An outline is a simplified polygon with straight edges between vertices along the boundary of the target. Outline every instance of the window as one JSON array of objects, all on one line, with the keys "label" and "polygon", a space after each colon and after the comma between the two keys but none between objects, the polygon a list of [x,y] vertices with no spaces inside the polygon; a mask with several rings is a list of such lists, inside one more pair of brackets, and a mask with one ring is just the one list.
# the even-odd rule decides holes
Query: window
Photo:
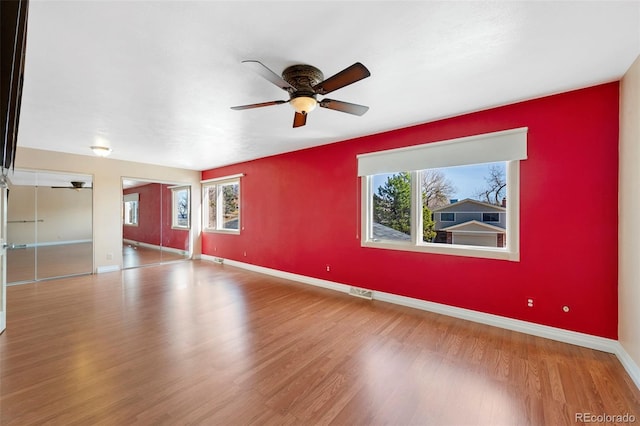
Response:
[{"label": "window", "polygon": [[190,229],[190,187],[172,187],[172,228],[177,229]]},{"label": "window", "polygon": [[482,216],[482,221],[485,222],[499,222],[500,220],[500,214],[496,212],[492,212],[490,213],[483,213]]},{"label": "window", "polygon": [[203,217],[204,223],[203,227],[205,231],[223,232],[236,233],[240,232],[240,175],[225,178],[203,181]]},{"label": "window", "polygon": [[138,226],[139,210],[139,193],[133,193],[131,194],[125,194],[123,200],[124,200],[123,217],[123,221],[124,225],[129,226]]},{"label": "window", "polygon": [[455,213],[451,213],[443,212],[445,213],[440,213],[440,221],[445,222],[454,222],[455,220]]},{"label": "window", "polygon": [[358,155],[358,173],[362,180],[362,245],[366,247],[436,253],[513,260],[519,260],[519,200],[519,161],[526,159],[526,128],[517,129],[367,154]]}]

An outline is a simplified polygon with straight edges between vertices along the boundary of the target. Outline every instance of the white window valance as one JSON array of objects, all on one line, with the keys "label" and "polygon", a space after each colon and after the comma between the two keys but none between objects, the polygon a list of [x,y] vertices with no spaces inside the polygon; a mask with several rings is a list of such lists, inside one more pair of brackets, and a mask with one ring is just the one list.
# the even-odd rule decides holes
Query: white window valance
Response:
[{"label": "white window valance", "polygon": [[448,140],[401,148],[358,155],[358,176],[362,176],[437,168],[503,161],[523,160],[527,158],[527,127],[502,131]]},{"label": "white window valance", "polygon": [[214,183],[223,182],[225,181],[237,179],[245,176],[244,172],[239,174],[237,174],[226,176],[215,178],[203,180],[199,181],[203,184]]},{"label": "white window valance", "polygon": [[124,202],[139,201],[139,193],[131,193],[129,194],[125,194],[123,198],[123,200]]}]

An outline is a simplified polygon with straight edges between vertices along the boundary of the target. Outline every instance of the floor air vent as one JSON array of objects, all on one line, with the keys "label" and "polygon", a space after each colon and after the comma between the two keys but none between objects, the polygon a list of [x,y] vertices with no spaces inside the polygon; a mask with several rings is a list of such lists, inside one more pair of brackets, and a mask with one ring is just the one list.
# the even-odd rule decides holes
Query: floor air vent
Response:
[{"label": "floor air vent", "polygon": [[215,263],[222,264],[224,263],[224,259],[219,257],[214,257],[213,260]]},{"label": "floor air vent", "polygon": [[372,290],[368,290],[355,287],[350,287],[349,293],[350,295],[370,300],[372,300],[373,296]]}]

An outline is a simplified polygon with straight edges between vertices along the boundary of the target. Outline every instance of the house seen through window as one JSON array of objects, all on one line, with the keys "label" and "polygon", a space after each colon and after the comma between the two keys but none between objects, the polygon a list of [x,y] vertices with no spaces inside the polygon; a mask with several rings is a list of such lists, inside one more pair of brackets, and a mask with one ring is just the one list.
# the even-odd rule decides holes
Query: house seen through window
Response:
[{"label": "house seen through window", "polygon": [[[422,170],[415,173],[405,172],[374,175],[372,188],[373,222],[372,236],[376,240],[411,241],[411,212],[412,198],[411,193],[412,179],[417,179],[416,185],[421,196],[422,220],[422,242],[441,244],[459,244],[488,247],[504,247],[506,240],[506,162],[480,164]],[[484,222],[492,222],[492,226],[484,225]]]},{"label": "house seen through window", "polygon": [[[363,216],[362,245],[370,247],[517,260],[518,248],[519,160],[526,158],[526,128],[457,140],[440,142],[402,149],[359,155],[359,174],[363,179]],[[417,168],[422,164],[432,167]]]}]

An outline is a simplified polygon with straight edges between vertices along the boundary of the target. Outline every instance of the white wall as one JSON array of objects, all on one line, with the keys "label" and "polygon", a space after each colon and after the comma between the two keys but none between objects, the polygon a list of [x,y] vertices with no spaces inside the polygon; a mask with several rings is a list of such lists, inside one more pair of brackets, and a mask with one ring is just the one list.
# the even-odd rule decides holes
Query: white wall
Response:
[{"label": "white wall", "polygon": [[91,156],[76,155],[18,147],[15,165],[16,169],[26,169],[87,174],[93,176],[93,229],[94,251],[94,269],[117,266],[122,267],[122,188],[121,181],[122,177],[189,184],[192,188],[191,206],[192,218],[193,254],[200,256],[200,172],[198,171],[158,166]]},{"label": "white wall", "polygon": [[621,84],[619,167],[619,311],[619,341],[636,366],[636,370],[640,372],[640,322],[640,159],[640,55],[623,78]]}]

